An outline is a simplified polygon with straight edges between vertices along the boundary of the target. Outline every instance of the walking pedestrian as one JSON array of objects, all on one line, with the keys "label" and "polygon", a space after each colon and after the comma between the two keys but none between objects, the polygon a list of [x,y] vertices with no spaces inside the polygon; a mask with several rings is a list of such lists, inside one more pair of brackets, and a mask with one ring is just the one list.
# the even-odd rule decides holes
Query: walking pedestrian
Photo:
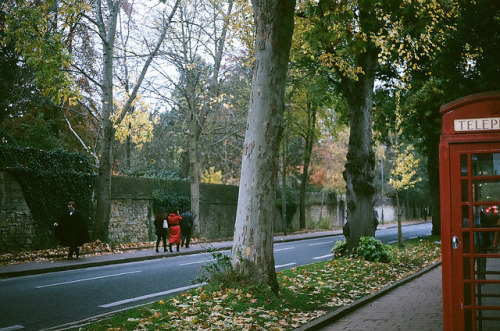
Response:
[{"label": "walking pedestrian", "polygon": [[159,247],[160,241],[163,241],[163,246],[164,252],[167,252],[166,237],[167,237],[168,227],[167,213],[166,213],[165,209],[160,207],[157,212],[155,216],[154,224],[157,237],[156,246],[156,252],[159,252]]},{"label": "walking pedestrian", "polygon": [[181,214],[182,220],[180,224],[181,228],[181,247],[184,247],[184,243],[186,248],[189,248],[191,237],[193,222],[193,216],[190,210],[187,211]]},{"label": "walking pedestrian", "polygon": [[79,258],[79,247],[90,240],[90,239],[86,223],[81,213],[76,208],[75,202],[71,201],[68,204],[68,211],[58,220],[60,221],[54,223],[56,237],[60,240],[62,244],[69,247],[68,259],[72,260],[74,252],[77,258]]},{"label": "walking pedestrian", "polygon": [[180,226],[179,224],[182,220],[182,218],[178,211],[175,213],[170,213],[168,217],[169,231],[169,249],[171,253],[172,251],[172,246],[174,243],[176,244],[177,252],[179,252],[179,248],[181,241],[181,235]]}]

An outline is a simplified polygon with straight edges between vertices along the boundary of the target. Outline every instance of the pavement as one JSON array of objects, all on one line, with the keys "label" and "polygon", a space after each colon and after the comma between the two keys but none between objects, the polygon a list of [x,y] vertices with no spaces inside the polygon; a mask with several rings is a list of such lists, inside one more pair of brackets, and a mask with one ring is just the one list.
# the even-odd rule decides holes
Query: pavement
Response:
[{"label": "pavement", "polygon": [[324,331],[336,331],[340,330],[361,331],[387,331],[400,330],[411,331],[415,330],[436,331],[443,330],[441,263],[436,263],[413,275],[399,281],[373,294],[356,301],[335,311],[314,320],[295,330],[298,331],[315,330]]},{"label": "pavement", "polygon": [[[15,277],[78,269],[108,265],[131,262],[166,258],[174,256],[196,254],[201,252],[205,252],[208,248],[219,249],[231,249],[233,241],[220,241],[218,242],[205,242],[191,243],[189,248],[181,247],[179,252],[175,252],[175,246],[173,246],[174,252],[163,252],[163,246],[160,242],[160,252],[156,253],[154,247],[143,249],[132,249],[128,251],[110,254],[97,255],[93,256],[87,255],[81,256],[77,259],[68,260],[60,258],[56,259],[51,259],[0,266],[0,279],[5,278]],[[275,236],[274,243],[294,241],[311,238],[319,238],[342,234],[339,229],[334,231],[319,231],[313,232],[295,233],[284,236]]]},{"label": "pavement", "polygon": [[[322,330],[443,330],[441,263],[436,263],[417,273],[382,289],[375,293],[360,299],[335,311],[314,320],[297,329],[297,331]],[[164,252],[156,253],[154,248],[137,250],[133,250],[126,252],[93,256],[84,256],[74,260],[59,259],[30,262],[0,266],[0,278],[8,278],[92,267],[129,262],[166,258],[170,256],[193,254],[204,252],[209,248],[220,249],[230,249],[233,241],[222,241],[220,242],[202,242],[190,244],[190,248],[180,248],[180,252]],[[275,243],[293,241],[309,238],[318,238],[341,234],[341,230],[335,231],[325,231],[296,233],[285,236],[275,236]],[[379,225],[378,229],[397,226],[389,223],[389,225]]]}]

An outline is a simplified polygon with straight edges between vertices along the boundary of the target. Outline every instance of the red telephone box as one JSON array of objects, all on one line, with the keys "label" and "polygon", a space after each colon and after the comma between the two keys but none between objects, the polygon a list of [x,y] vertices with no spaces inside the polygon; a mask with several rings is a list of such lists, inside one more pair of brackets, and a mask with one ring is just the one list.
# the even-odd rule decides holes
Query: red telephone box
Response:
[{"label": "red telephone box", "polygon": [[440,112],[443,119],[440,147],[440,170],[442,258],[443,302],[444,330],[500,330],[500,182],[500,92],[489,92],[467,96],[442,106]]}]

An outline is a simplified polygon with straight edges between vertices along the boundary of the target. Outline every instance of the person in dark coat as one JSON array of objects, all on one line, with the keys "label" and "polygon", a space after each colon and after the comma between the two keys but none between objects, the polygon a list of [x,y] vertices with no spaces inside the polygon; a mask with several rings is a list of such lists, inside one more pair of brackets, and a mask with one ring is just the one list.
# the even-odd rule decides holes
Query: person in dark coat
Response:
[{"label": "person in dark coat", "polygon": [[[168,227],[167,215],[166,211],[162,208],[160,208],[157,213],[156,213],[154,222],[156,234],[157,236],[156,248],[156,252],[159,252],[159,244],[162,239],[163,243],[164,252],[167,252],[166,237],[167,237]],[[166,220],[167,228],[164,228],[164,224]]]},{"label": "person in dark coat", "polygon": [[181,241],[181,234],[180,227],[179,223],[182,221],[182,217],[180,215],[178,210],[177,213],[170,213],[168,217],[169,231],[169,249],[171,253],[172,251],[172,246],[175,242],[177,248],[177,252],[179,252],[179,248]]},{"label": "person in dark coat", "polygon": [[68,211],[62,216],[58,222],[54,223],[56,235],[61,242],[61,244],[69,247],[68,259],[73,259],[73,253],[75,253],[77,259],[79,256],[79,247],[90,240],[90,239],[86,223],[81,213],[75,209],[75,203],[71,200],[68,204]]},{"label": "person in dark coat", "polygon": [[189,248],[191,237],[193,222],[193,217],[192,213],[188,210],[188,211],[181,214],[182,220],[180,224],[181,230],[181,247],[184,247],[184,243],[186,248]]}]

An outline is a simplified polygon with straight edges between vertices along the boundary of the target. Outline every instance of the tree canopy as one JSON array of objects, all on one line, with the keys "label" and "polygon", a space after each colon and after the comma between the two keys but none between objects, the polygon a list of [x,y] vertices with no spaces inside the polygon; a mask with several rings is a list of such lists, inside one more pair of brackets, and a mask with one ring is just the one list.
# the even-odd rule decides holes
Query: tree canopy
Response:
[{"label": "tree canopy", "polygon": [[[48,149],[59,147],[88,154],[101,172],[96,191],[106,199],[110,173],[189,178],[196,184],[204,173],[206,180],[238,185],[245,146],[246,117],[253,120],[256,113],[248,111],[264,91],[252,91],[251,78],[263,64],[255,62],[256,54],[269,46],[264,42],[254,44],[259,37],[252,6],[246,1],[164,1],[143,3],[135,1],[32,1],[6,0],[0,8],[0,132],[2,143]],[[438,144],[441,124],[438,109],[442,104],[468,94],[500,89],[500,3],[495,0],[472,1],[460,0],[385,1],[359,0],[303,0],[294,5],[294,29],[282,109],[284,120],[275,130],[286,133],[286,172],[294,184],[321,185],[340,194],[346,194],[349,221],[353,230],[350,244],[355,245],[359,236],[375,233],[371,217],[378,186],[375,145],[379,142],[388,148],[386,167],[392,166],[397,145],[390,138],[399,126],[401,130],[400,142],[414,146],[427,170],[426,178],[432,198],[433,232],[439,234]],[[99,207],[96,220],[104,220],[109,209]],[[400,107],[401,123],[397,122],[396,107]],[[252,5],[265,5],[260,1],[254,1]]]}]

